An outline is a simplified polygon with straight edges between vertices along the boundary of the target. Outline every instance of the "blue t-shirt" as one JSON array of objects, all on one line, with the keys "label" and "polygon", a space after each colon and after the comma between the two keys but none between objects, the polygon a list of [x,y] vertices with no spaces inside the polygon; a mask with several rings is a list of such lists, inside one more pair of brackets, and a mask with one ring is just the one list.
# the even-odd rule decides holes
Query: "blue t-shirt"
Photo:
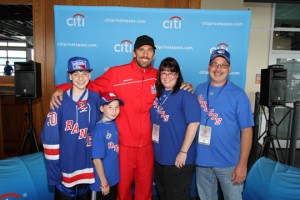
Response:
[{"label": "blue t-shirt", "polygon": [[[92,158],[97,158],[102,159],[102,162],[105,174],[107,180],[109,185],[112,186],[116,185],[120,181],[119,166],[119,162],[118,155],[119,151],[118,138],[118,131],[117,126],[115,120],[113,121],[99,121],[96,125],[93,132],[92,137]],[[95,183],[90,185],[91,190],[96,191],[101,191],[100,185],[101,183],[100,179],[95,168],[94,167],[95,177]]]},{"label": "blue t-shirt", "polygon": [[[176,94],[171,94],[171,91],[164,91],[159,100],[156,98],[153,105],[151,109],[151,119],[152,123],[160,125],[159,138],[159,143],[153,142],[155,156],[155,160],[159,163],[163,165],[175,165],[176,157],[180,151],[186,134],[186,130],[189,123],[196,122],[200,122],[200,108],[195,95],[187,91],[183,90],[179,90]],[[193,164],[195,161],[195,156],[196,151],[195,146],[195,142],[193,142],[190,147],[187,154],[186,164]]]},{"label": "blue t-shirt", "polygon": [[214,87],[209,84],[209,82],[206,82],[197,86],[195,92],[201,107],[201,125],[206,125],[212,127],[210,147],[197,142],[197,153],[196,164],[202,166],[225,167],[229,167],[236,166],[239,160],[240,152],[240,147],[241,129],[242,129],[254,126],[254,121],[251,106],[248,98],[245,92],[240,88],[231,82],[227,82],[223,87]]},{"label": "blue t-shirt", "polygon": [[11,65],[6,65],[4,68],[4,74],[7,75],[11,75],[13,70],[13,69]]}]

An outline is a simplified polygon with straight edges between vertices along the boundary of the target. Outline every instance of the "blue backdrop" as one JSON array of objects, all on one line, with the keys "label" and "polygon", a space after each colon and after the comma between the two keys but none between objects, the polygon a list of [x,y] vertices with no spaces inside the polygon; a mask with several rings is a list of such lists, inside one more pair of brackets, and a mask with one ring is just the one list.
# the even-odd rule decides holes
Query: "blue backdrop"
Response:
[{"label": "blue backdrop", "polygon": [[68,58],[75,56],[82,56],[88,58],[94,70],[92,73],[92,80],[100,75],[111,66],[124,64],[130,62],[133,56],[133,47],[136,37],[146,34],[154,38],[157,49],[153,65],[157,68],[163,58],[170,56],[173,57],[179,61],[185,81],[191,83],[195,86],[208,79],[207,72],[207,67],[211,51],[217,48],[226,48],[231,54],[231,62],[232,70],[230,76],[230,80],[243,88],[245,87],[246,68],[250,25],[251,11],[247,10],[243,11],[234,11],[183,9],[134,8],[126,7],[99,7],[77,6],[54,6],[55,16],[55,83],[60,84],[69,80],[66,71]]}]

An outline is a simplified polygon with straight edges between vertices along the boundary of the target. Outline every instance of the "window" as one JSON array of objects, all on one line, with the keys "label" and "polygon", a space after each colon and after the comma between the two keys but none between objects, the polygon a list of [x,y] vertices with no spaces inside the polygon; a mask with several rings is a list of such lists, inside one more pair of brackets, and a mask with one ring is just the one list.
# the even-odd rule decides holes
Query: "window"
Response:
[{"label": "window", "polygon": [[292,50],[300,51],[300,11],[299,13],[300,8],[300,4],[275,4],[274,24],[272,50]]},{"label": "window", "polygon": [[286,68],[288,73],[287,77],[288,83],[287,90],[287,94],[286,101],[292,103],[296,101],[300,101],[300,11],[300,4],[274,4],[273,11],[273,26],[271,47],[270,54],[269,64],[279,64],[284,65],[284,68]]},{"label": "window", "polygon": [[14,68],[14,62],[25,62],[29,60],[33,60],[32,56],[32,48],[31,51],[29,51],[31,55],[28,55],[27,50],[26,43],[24,42],[3,41],[2,41],[0,43],[0,75],[4,75],[4,68],[7,60],[8,60],[10,65]]}]

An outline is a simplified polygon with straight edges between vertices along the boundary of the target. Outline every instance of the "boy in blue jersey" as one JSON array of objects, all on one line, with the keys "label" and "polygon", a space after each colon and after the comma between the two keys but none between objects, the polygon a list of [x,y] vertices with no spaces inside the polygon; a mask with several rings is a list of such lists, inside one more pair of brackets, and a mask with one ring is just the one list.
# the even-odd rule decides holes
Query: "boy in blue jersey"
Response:
[{"label": "boy in blue jersey", "polygon": [[68,69],[69,77],[72,82],[72,88],[63,93],[62,106],[49,111],[44,127],[41,134],[46,162],[48,181],[49,185],[55,186],[55,200],[91,200],[91,194],[89,185],[95,182],[94,176],[93,165],[91,158],[91,133],[100,116],[99,105],[100,107],[100,98],[99,94],[91,91],[86,88],[91,76],[90,72],[92,71],[88,59],[81,57],[73,57],[68,60]]},{"label": "boy in blue jersey", "polygon": [[104,93],[101,99],[100,108],[101,113],[102,111],[102,117],[100,121],[96,125],[93,132],[92,143],[92,156],[94,165],[95,177],[95,183],[90,186],[91,190],[93,190],[93,200],[117,200],[117,185],[120,179],[118,154],[119,152],[118,135],[118,131],[115,119],[116,119],[120,112],[120,105],[124,105],[123,101],[112,92],[110,93]]}]

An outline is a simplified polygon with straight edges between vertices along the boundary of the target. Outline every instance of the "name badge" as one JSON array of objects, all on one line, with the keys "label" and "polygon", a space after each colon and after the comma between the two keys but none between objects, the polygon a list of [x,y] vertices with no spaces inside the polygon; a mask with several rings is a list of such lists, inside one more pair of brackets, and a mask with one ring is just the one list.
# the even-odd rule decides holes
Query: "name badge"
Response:
[{"label": "name badge", "polygon": [[205,146],[210,146],[211,137],[211,133],[212,129],[210,126],[206,126],[200,125],[199,133],[198,142],[200,144],[207,145]]},{"label": "name badge", "polygon": [[159,132],[160,126],[156,124],[153,124],[152,133],[152,141],[156,143],[159,143]]}]

